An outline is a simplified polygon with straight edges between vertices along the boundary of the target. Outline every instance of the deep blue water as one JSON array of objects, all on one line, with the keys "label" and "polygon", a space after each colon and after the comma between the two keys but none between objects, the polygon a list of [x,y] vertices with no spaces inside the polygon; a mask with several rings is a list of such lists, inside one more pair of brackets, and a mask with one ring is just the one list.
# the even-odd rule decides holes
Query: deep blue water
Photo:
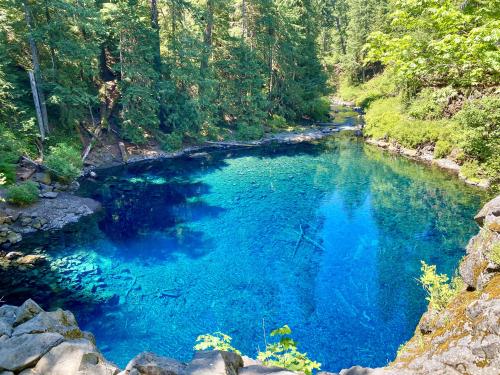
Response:
[{"label": "deep blue water", "polygon": [[[101,200],[106,210],[98,220],[89,220],[47,237],[34,239],[32,246],[51,255],[51,267],[45,271],[28,270],[30,281],[17,286],[10,285],[23,277],[9,275],[9,283],[2,281],[0,292],[8,302],[15,303],[32,295],[47,308],[59,306],[73,310],[84,329],[92,331],[106,357],[123,367],[139,352],[146,350],[189,361],[196,336],[204,333],[222,331],[233,337],[233,345],[252,357],[265,346],[263,334],[286,323],[291,327],[300,349],[322,364],[322,369],[333,371],[354,365],[381,366],[394,358],[397,348],[411,336],[426,305],[424,294],[417,282],[421,260],[437,265],[439,272],[452,274],[464,252],[465,243],[478,230],[472,219],[481,202],[481,194],[442,172],[380,151],[355,139],[337,136],[318,144],[267,147],[236,151],[216,151],[175,160],[140,164],[100,171],[97,178],[82,181],[81,193]],[[296,246],[301,229],[307,237]]]}]

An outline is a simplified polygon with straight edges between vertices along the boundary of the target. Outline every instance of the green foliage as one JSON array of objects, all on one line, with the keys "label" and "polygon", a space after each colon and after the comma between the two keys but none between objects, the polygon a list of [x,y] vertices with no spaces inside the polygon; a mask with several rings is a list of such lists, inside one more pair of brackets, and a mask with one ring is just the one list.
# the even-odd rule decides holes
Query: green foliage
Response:
[{"label": "green foliage", "polygon": [[327,121],[329,117],[330,107],[330,99],[327,97],[319,97],[321,98],[316,98],[312,100],[306,104],[307,109],[305,110],[305,114],[314,120],[319,121]]},{"label": "green foliage", "polygon": [[290,336],[292,332],[288,325],[286,325],[271,332],[271,336],[280,338],[278,342],[267,344],[265,351],[258,353],[258,359],[263,362],[265,366],[275,366],[285,368],[289,370],[303,372],[308,375],[311,375],[314,370],[319,370],[321,365],[320,363],[313,361],[308,358],[307,353],[302,353],[297,350],[297,344]]},{"label": "green foliage", "polygon": [[274,114],[268,119],[267,124],[267,125],[271,130],[272,131],[279,131],[284,129],[288,127],[288,123],[284,117],[279,115]]},{"label": "green foliage", "polygon": [[163,150],[168,152],[177,151],[182,148],[183,142],[183,136],[180,132],[174,132],[169,134],[161,135],[159,139],[161,143],[161,146]]},{"label": "green foliage", "polygon": [[378,99],[390,97],[395,95],[397,90],[394,79],[390,71],[387,71],[382,74],[377,75],[372,79],[362,84],[357,85],[353,85],[345,78],[341,80],[338,89],[339,94],[344,100],[354,101],[357,106],[364,107],[368,107],[373,102]]},{"label": "green foliage", "polygon": [[38,201],[39,197],[38,195],[39,193],[38,185],[30,180],[26,182],[12,185],[7,188],[7,193],[6,195],[7,201],[16,205],[23,206],[29,205],[34,203]]},{"label": "green foliage", "polygon": [[422,274],[419,280],[428,295],[426,299],[431,307],[439,311],[445,308],[449,303],[458,293],[462,291],[464,284],[461,278],[457,275],[449,282],[448,276],[444,274],[437,274],[435,265],[428,265],[422,260],[421,265]]},{"label": "green foliage", "polygon": [[449,155],[453,148],[453,146],[448,140],[440,139],[436,142],[434,149],[434,157],[438,159],[441,158],[445,158]]},{"label": "green foliage", "polygon": [[195,350],[218,350],[232,352],[236,353],[241,355],[241,352],[234,348],[231,344],[232,338],[229,336],[221,332],[215,332],[212,334],[206,334],[198,336],[196,340],[196,344],[194,347]]},{"label": "green foliage", "polygon": [[260,124],[238,124],[236,130],[235,134],[235,138],[239,140],[243,140],[247,141],[260,139],[264,133],[263,126]]},{"label": "green foliage", "polygon": [[493,247],[488,255],[488,258],[495,263],[499,265],[500,265],[500,243],[496,243]]},{"label": "green foliage", "polygon": [[56,177],[65,182],[69,182],[80,175],[83,165],[80,153],[75,148],[64,143],[60,143],[55,146],[50,147],[50,153],[46,158],[44,163],[55,176]]},{"label": "green foliage", "polygon": [[443,112],[451,98],[457,95],[457,92],[450,87],[446,87],[441,89],[433,88],[424,88],[410,104],[408,110],[408,114],[415,119],[428,120],[433,120],[443,118]]},{"label": "green foliage", "polygon": [[440,140],[453,143],[456,136],[456,123],[446,120],[431,121],[423,120],[412,120],[401,113],[402,107],[399,97],[376,100],[368,110],[365,117],[366,121],[365,134],[376,139],[388,139],[397,142],[405,147],[414,148],[427,144],[434,144]]},{"label": "green foliage", "polygon": [[498,0],[488,1],[470,1],[461,4],[454,0],[429,0],[423,1],[399,0],[391,3],[390,28],[372,33],[368,40],[367,61],[382,63],[393,67],[400,81],[422,86],[450,84],[463,87],[498,83],[500,68],[500,56],[498,52],[498,44],[500,40],[498,12],[500,4]]},{"label": "green foliage", "polygon": [[485,167],[490,170],[491,175],[500,175],[500,113],[498,109],[500,106],[500,97],[485,97],[468,102],[459,113],[455,116],[463,132],[463,139],[461,145],[466,155],[473,159],[486,164]]}]

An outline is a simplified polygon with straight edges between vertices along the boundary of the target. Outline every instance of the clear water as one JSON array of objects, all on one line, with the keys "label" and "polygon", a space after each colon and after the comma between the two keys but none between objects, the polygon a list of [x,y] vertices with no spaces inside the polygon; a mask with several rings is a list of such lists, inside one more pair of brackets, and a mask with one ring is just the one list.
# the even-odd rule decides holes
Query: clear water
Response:
[{"label": "clear water", "polygon": [[[105,355],[122,367],[139,352],[146,350],[188,361],[197,335],[221,330],[233,337],[233,345],[252,357],[264,346],[263,333],[287,323],[292,329],[300,349],[322,364],[322,369],[333,371],[354,365],[381,366],[394,358],[398,346],[410,337],[426,305],[424,294],[417,282],[421,260],[437,265],[439,272],[452,273],[463,255],[466,242],[477,230],[472,218],[482,202],[479,192],[463,185],[454,178],[434,169],[384,153],[355,139],[338,136],[321,143],[213,152],[175,160],[141,164],[101,171],[97,179],[83,181],[81,192],[102,202],[106,210],[98,221],[89,220],[47,237],[34,239],[31,246],[50,255],[52,264],[47,270],[25,270],[23,274],[3,276],[0,292],[8,302],[15,303],[33,295],[47,308],[62,306],[73,310],[84,329],[92,331]],[[301,227],[306,237],[297,245]]]}]

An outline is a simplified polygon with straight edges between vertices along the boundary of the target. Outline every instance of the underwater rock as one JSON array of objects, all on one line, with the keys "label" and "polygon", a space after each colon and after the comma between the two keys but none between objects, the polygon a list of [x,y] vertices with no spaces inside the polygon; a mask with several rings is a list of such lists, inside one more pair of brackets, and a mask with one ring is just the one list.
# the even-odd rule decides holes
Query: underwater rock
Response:
[{"label": "underwater rock", "polygon": [[186,364],[166,357],[162,357],[150,352],[143,352],[138,355],[129,362],[125,370],[120,375],[180,375],[185,374]]},{"label": "underwater rock", "polygon": [[234,353],[215,350],[213,351],[198,351],[191,362],[187,365],[185,375],[237,375],[239,367],[243,367],[243,361],[240,355]]}]

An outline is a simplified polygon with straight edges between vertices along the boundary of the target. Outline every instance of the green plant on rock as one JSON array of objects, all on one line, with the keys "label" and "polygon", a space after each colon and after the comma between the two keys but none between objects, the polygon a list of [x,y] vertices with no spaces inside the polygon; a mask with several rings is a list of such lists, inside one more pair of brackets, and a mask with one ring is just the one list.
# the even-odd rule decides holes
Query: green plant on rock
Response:
[{"label": "green plant on rock", "polygon": [[7,201],[13,204],[20,206],[24,206],[32,204],[38,201],[39,197],[39,190],[37,184],[31,181],[28,181],[23,183],[12,185],[7,188]]},{"label": "green plant on rock", "polygon": [[489,259],[493,262],[499,265],[500,265],[500,243],[496,243],[493,247],[488,256]]},{"label": "green plant on rock", "polygon": [[69,182],[79,176],[83,167],[83,163],[79,151],[65,143],[60,143],[55,146],[50,147],[50,153],[45,160],[45,164],[56,177],[65,182]]},{"label": "green plant on rock", "polygon": [[435,265],[427,265],[423,260],[421,269],[422,274],[419,280],[428,295],[426,299],[429,303],[430,307],[439,311],[446,307],[449,303],[464,287],[463,280],[457,275],[452,278],[450,283],[447,274],[437,274]]},{"label": "green plant on rock", "polygon": [[453,146],[452,145],[449,141],[445,140],[438,140],[435,145],[434,152],[434,157],[437,158],[444,158],[448,156],[452,150]]},{"label": "green plant on rock", "polygon": [[242,353],[231,345],[232,338],[228,335],[221,332],[215,332],[212,334],[206,334],[198,336],[196,340],[196,344],[194,347],[195,350],[218,350],[232,352],[242,355],[240,354]]},{"label": "green plant on rock", "polygon": [[290,336],[292,331],[288,325],[286,325],[271,332],[271,337],[279,337],[279,341],[275,343],[271,343],[267,344],[265,352],[258,352],[258,358],[265,366],[275,366],[285,368],[292,371],[298,371],[303,372],[308,375],[312,374],[312,370],[319,370],[321,365],[320,363],[313,361],[308,358],[307,353],[302,353],[297,350],[297,344]]}]

